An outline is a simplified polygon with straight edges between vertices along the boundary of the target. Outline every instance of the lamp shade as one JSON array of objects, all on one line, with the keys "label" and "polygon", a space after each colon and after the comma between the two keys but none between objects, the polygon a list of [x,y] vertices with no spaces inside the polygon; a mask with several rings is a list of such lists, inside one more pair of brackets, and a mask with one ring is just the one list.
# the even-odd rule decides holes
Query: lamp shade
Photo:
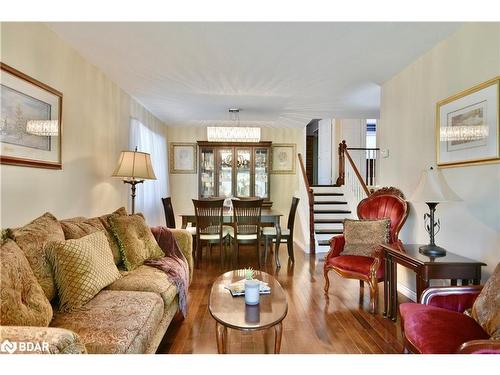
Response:
[{"label": "lamp shade", "polygon": [[419,183],[410,200],[411,201],[416,202],[437,203],[451,201],[461,201],[460,197],[458,197],[448,185],[443,176],[440,170],[431,167],[429,170],[423,170]]},{"label": "lamp shade", "polygon": [[118,163],[118,165],[112,175],[114,177],[121,177],[131,179],[156,179],[153,169],[150,157],[150,154],[142,152],[134,151],[122,151]]}]

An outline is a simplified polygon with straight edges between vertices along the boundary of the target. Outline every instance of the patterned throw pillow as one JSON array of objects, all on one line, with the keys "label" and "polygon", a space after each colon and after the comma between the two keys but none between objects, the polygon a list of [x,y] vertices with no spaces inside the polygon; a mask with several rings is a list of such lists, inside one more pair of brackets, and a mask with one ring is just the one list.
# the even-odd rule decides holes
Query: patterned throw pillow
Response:
[{"label": "patterned throw pillow", "polygon": [[472,307],[472,317],[481,325],[485,332],[489,334],[492,339],[500,340],[500,263],[498,263],[493,273],[484,286]]},{"label": "patterned throw pillow", "polygon": [[130,271],[143,264],[146,259],[153,259],[160,258],[165,256],[163,252],[157,243],[150,229],[141,215],[132,215],[124,216],[112,215],[109,219],[110,224],[121,251],[123,264],[126,270]]},{"label": "patterned throw pillow", "polygon": [[386,243],[389,241],[390,227],[390,219],[374,220],[356,220],[344,219],[344,234],[345,242],[344,249],[340,255],[353,255],[373,257],[376,250],[381,243]]},{"label": "patterned throw pillow", "polygon": [[65,235],[65,239],[77,239],[97,231],[104,231],[106,235],[113,254],[115,264],[119,264],[121,261],[121,257],[118,245],[111,230],[108,220],[110,216],[114,214],[119,215],[127,215],[127,211],[123,206],[110,214],[105,215],[98,217],[92,218],[76,217],[78,218],[67,219],[60,221],[61,226]]},{"label": "patterned throw pillow", "polygon": [[56,295],[55,287],[52,270],[47,260],[45,248],[48,243],[52,241],[64,241],[64,234],[60,224],[56,218],[51,213],[46,213],[23,227],[9,230],[9,237],[14,240],[23,251],[32,269],[35,276],[42,288],[47,298],[51,301]]},{"label": "patterned throw pillow", "polygon": [[61,311],[69,311],[80,308],[92,299],[101,290],[121,277],[121,276],[114,262],[107,238],[104,232],[100,231],[88,235],[81,238],[51,243],[48,247],[48,251],[49,257],[53,266],[59,296],[60,308]]},{"label": "patterned throw pillow", "polygon": [[0,325],[29,326],[42,326],[47,327],[52,319],[53,311],[50,303],[40,285],[37,281],[29,264],[23,252],[15,242],[11,240],[7,240],[1,245],[0,254]]}]

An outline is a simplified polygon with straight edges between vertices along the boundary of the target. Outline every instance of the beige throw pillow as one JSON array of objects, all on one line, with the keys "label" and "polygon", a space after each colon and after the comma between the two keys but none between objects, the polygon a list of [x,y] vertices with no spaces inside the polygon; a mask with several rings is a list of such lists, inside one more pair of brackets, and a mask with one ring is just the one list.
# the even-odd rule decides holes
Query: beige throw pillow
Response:
[{"label": "beige throw pillow", "polygon": [[123,264],[126,270],[130,271],[143,264],[146,259],[154,259],[164,257],[164,253],[157,243],[150,229],[141,214],[124,216],[112,215],[109,219],[110,224],[121,251]]},{"label": "beige throw pillow", "polygon": [[374,220],[356,220],[344,219],[344,233],[345,243],[343,251],[340,255],[354,255],[371,257],[375,256],[375,252],[381,243],[387,243],[389,239],[390,219]]},{"label": "beige throw pillow", "polygon": [[50,303],[35,276],[27,260],[19,246],[13,240],[7,240],[1,245],[0,254],[0,325],[29,326],[38,326],[47,327],[52,319],[53,311]]},{"label": "beige throw pillow", "polygon": [[472,317],[481,325],[485,332],[489,334],[492,339],[500,340],[500,263],[498,263],[493,273],[484,286],[472,307]]},{"label": "beige throw pillow", "polygon": [[46,296],[50,301],[54,298],[56,294],[54,281],[51,267],[46,258],[46,245],[52,241],[64,241],[64,234],[60,224],[56,218],[51,213],[46,213],[23,227],[9,230],[9,237],[12,238],[23,251],[31,267],[36,278],[40,284]]},{"label": "beige throw pillow", "polygon": [[102,230],[88,235],[81,238],[51,243],[48,248],[49,257],[53,266],[59,297],[60,306],[59,307],[61,311],[69,311],[80,308],[88,302],[101,290],[121,277],[120,273],[114,263],[113,258],[106,235]]},{"label": "beige throw pillow", "polygon": [[59,221],[63,230],[66,239],[77,239],[97,231],[104,231],[106,235],[113,254],[115,264],[119,264],[121,261],[121,257],[118,245],[113,235],[108,220],[110,216],[114,214],[119,215],[127,215],[127,211],[123,206],[110,214],[103,215],[99,217],[89,218],[80,217]]}]

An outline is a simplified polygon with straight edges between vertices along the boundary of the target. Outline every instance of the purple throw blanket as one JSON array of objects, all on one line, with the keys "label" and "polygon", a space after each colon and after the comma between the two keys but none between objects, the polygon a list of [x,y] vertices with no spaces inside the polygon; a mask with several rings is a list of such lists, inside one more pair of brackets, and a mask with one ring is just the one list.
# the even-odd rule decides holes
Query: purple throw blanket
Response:
[{"label": "purple throw blanket", "polygon": [[189,270],[187,260],[179,247],[172,232],[166,227],[159,226],[157,227],[151,228],[153,234],[158,244],[165,254],[165,257],[156,259],[149,259],[144,262],[145,265],[151,266],[159,269],[166,273],[170,280],[177,288],[179,295],[179,309],[185,318],[187,315],[187,291],[189,283]]}]

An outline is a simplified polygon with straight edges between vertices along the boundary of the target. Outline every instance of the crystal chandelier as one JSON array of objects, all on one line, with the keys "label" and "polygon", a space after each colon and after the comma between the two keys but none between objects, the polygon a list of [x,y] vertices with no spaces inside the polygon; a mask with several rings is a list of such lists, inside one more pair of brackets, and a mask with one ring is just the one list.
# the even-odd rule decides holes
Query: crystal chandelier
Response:
[{"label": "crystal chandelier", "polygon": [[59,132],[59,124],[58,120],[28,120],[26,127],[26,131],[27,133],[39,136],[58,136]]},{"label": "crystal chandelier", "polygon": [[207,127],[207,137],[208,141],[215,142],[259,142],[261,135],[261,129],[257,127],[239,127],[239,116],[240,108],[230,108],[229,112],[231,120],[237,122],[238,126],[234,127]]},{"label": "crystal chandelier", "polygon": [[487,138],[489,133],[489,128],[486,126],[480,125],[482,126],[448,126],[440,129],[440,141],[472,141]]}]

